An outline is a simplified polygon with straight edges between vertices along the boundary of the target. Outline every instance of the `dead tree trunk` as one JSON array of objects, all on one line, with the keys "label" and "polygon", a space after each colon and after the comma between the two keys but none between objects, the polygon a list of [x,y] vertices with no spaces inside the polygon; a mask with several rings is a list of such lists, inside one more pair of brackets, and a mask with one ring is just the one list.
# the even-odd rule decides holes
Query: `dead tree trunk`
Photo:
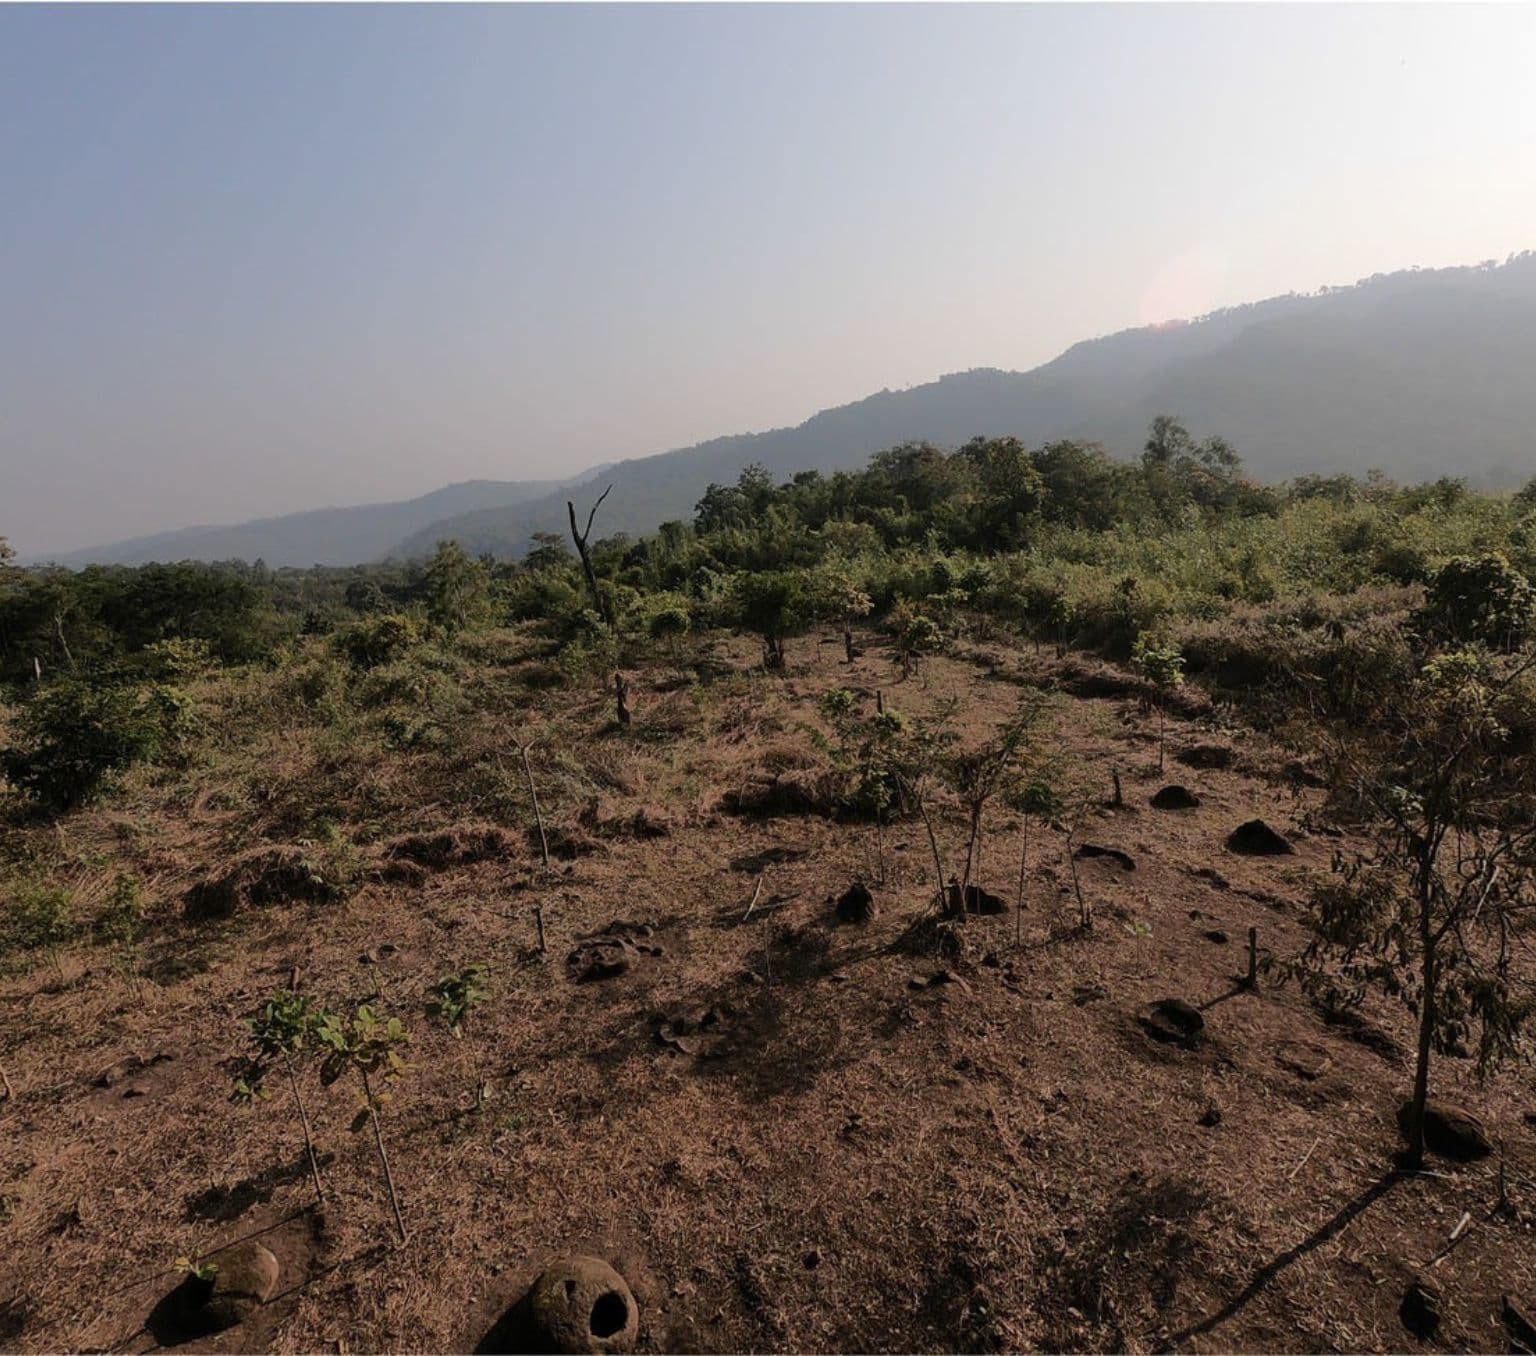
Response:
[{"label": "dead tree trunk", "polygon": [[567,501],[572,536],[578,552],[586,580],[597,610],[607,626],[613,627],[613,618],[607,601],[600,589],[590,556],[588,542],[596,512],[611,491],[611,484],[596,501],[588,516],[585,531],[578,531],[574,501]]},{"label": "dead tree trunk", "polygon": [[629,726],[631,719],[631,711],[628,703],[629,685],[622,673],[615,672],[614,681],[616,700],[616,711],[618,723],[622,726]]}]

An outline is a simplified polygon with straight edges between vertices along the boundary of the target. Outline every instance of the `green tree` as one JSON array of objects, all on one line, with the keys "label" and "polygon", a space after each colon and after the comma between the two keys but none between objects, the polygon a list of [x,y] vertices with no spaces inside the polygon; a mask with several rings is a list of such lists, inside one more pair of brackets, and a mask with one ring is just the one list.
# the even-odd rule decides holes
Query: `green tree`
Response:
[{"label": "green tree", "polygon": [[1336,803],[1357,805],[1374,832],[1370,850],[1336,860],[1334,878],[1315,889],[1308,915],[1314,939],[1286,971],[1333,1006],[1355,1006],[1372,987],[1403,1000],[1419,1021],[1412,1093],[1401,1115],[1411,1164],[1422,1160],[1433,1053],[1463,1049],[1477,1026],[1478,1062],[1485,1069],[1515,1051],[1523,1024],[1536,1012],[1536,992],[1513,966],[1515,941],[1531,912],[1532,850],[1536,843],[1536,773],[1513,739],[1504,716],[1531,661],[1501,671],[1486,654],[1461,649],[1434,658],[1406,683],[1385,689],[1370,711],[1324,712],[1323,734]]},{"label": "green tree", "polygon": [[290,991],[275,993],[246,1024],[255,1051],[234,1082],[234,1098],[238,1101],[251,1101],[265,1098],[265,1076],[273,1063],[281,1063],[286,1074],[301,1127],[317,1201],[324,1202],[324,1192],[308,1114],[297,1077],[297,1064],[310,1051],[323,1014],[310,998]]},{"label": "green tree", "polygon": [[359,1078],[364,1101],[351,1126],[355,1132],[371,1124],[400,1241],[407,1242],[408,1236],[382,1132],[379,1113],[391,1096],[390,1090],[408,1069],[397,1049],[411,1038],[398,1017],[383,1017],[367,1004],[358,1006],[351,1016],[326,1010],[314,1024],[314,1036],[322,1050],[321,1082],[330,1085],[351,1071]]},{"label": "green tree", "polygon": [[1159,751],[1158,772],[1162,774],[1165,764],[1165,740],[1166,704],[1168,696],[1184,682],[1185,659],[1176,645],[1170,643],[1158,644],[1147,632],[1137,635],[1131,657],[1132,667],[1154,685],[1159,719]]},{"label": "green tree", "polygon": [[732,593],[733,613],[738,624],[760,636],[764,646],[764,668],[781,670],[785,664],[785,639],[803,631],[811,616],[811,601],[807,595],[803,578],[797,571],[772,571],[740,574],[733,580]]},{"label": "green tree", "polygon": [[488,571],[483,563],[469,556],[457,541],[440,541],[422,579],[427,614],[432,623],[446,634],[453,635],[484,620],[488,613],[490,600]]}]

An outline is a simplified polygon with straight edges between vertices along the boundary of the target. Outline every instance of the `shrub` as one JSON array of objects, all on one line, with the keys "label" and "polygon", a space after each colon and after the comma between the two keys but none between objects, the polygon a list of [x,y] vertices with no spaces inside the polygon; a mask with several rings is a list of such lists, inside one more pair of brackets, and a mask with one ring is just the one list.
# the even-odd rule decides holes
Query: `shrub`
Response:
[{"label": "shrub", "polygon": [[1450,559],[1433,575],[1419,619],[1422,625],[1437,638],[1460,644],[1472,642],[1503,648],[1515,648],[1530,632],[1536,612],[1536,593],[1529,582],[1501,553],[1489,552],[1476,557],[1460,556]]},{"label": "shrub", "polygon": [[56,950],[74,938],[78,930],[71,895],[66,889],[37,881],[22,881],[12,889],[10,907],[0,919],[0,954],[17,951]]},{"label": "shrub", "polygon": [[372,668],[402,657],[419,644],[421,637],[419,627],[411,617],[397,612],[364,618],[345,627],[336,634],[336,645],[353,665],[359,668]]},{"label": "shrub", "polygon": [[185,736],[191,725],[191,701],[173,688],[97,687],[74,678],[46,687],[22,708],[19,719],[20,742],[0,752],[0,766],[14,786],[35,802],[58,813],[91,801],[111,778]]}]

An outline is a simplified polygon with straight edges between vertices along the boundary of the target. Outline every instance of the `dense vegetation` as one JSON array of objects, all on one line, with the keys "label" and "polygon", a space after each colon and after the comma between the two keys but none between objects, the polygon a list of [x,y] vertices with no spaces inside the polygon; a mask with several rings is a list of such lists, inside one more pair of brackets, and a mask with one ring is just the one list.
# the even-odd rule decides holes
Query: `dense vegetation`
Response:
[{"label": "dense vegetation", "polygon": [[310,636],[331,635],[355,661],[387,617],[408,617],[439,640],[476,625],[530,622],[563,643],[560,661],[570,674],[619,662],[626,646],[728,624],[758,630],[770,648],[814,623],[872,610],[878,620],[921,614],[947,636],[984,623],[1014,626],[1035,639],[1125,659],[1142,632],[1156,632],[1185,650],[1191,672],[1242,687],[1276,675],[1278,658],[1323,647],[1341,626],[1421,624],[1505,645],[1519,639],[1524,594],[1465,634],[1452,596],[1470,567],[1447,562],[1499,554],[1522,579],[1536,570],[1536,490],[1503,497],[1473,492],[1454,478],[1403,488],[1381,477],[1307,477],[1276,488],[1247,481],[1235,451],[1218,438],[1196,443],[1173,419],[1158,419],[1139,463],[1118,462],[1090,443],[1060,442],[1030,450],[1014,439],[978,439],[951,453],[921,442],[881,452],[862,473],[803,473],[780,485],[752,466],[733,485],[710,485],[689,523],[670,522],[641,540],[618,536],[592,542],[597,599],[564,538],[544,533],[519,563],[474,559],[447,543],[427,563],[300,571],[234,563],[5,571],[0,593],[0,680],[22,699],[37,679],[84,678],[95,684],[156,681],[195,652],[221,664],[289,662]]}]

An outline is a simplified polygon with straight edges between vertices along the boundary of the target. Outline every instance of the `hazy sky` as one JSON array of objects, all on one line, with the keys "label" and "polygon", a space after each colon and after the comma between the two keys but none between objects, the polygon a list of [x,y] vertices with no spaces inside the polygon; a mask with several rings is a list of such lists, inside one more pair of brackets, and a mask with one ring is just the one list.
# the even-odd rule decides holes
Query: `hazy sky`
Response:
[{"label": "hazy sky", "polygon": [[1410,265],[1472,262],[1536,245],[1536,7],[785,7],[0,8],[0,531],[24,551],[67,549],[168,527],[410,495],[465,477],[544,478],[717,435],[798,422],[820,408],[972,366],[1032,367],[1081,337]]}]

